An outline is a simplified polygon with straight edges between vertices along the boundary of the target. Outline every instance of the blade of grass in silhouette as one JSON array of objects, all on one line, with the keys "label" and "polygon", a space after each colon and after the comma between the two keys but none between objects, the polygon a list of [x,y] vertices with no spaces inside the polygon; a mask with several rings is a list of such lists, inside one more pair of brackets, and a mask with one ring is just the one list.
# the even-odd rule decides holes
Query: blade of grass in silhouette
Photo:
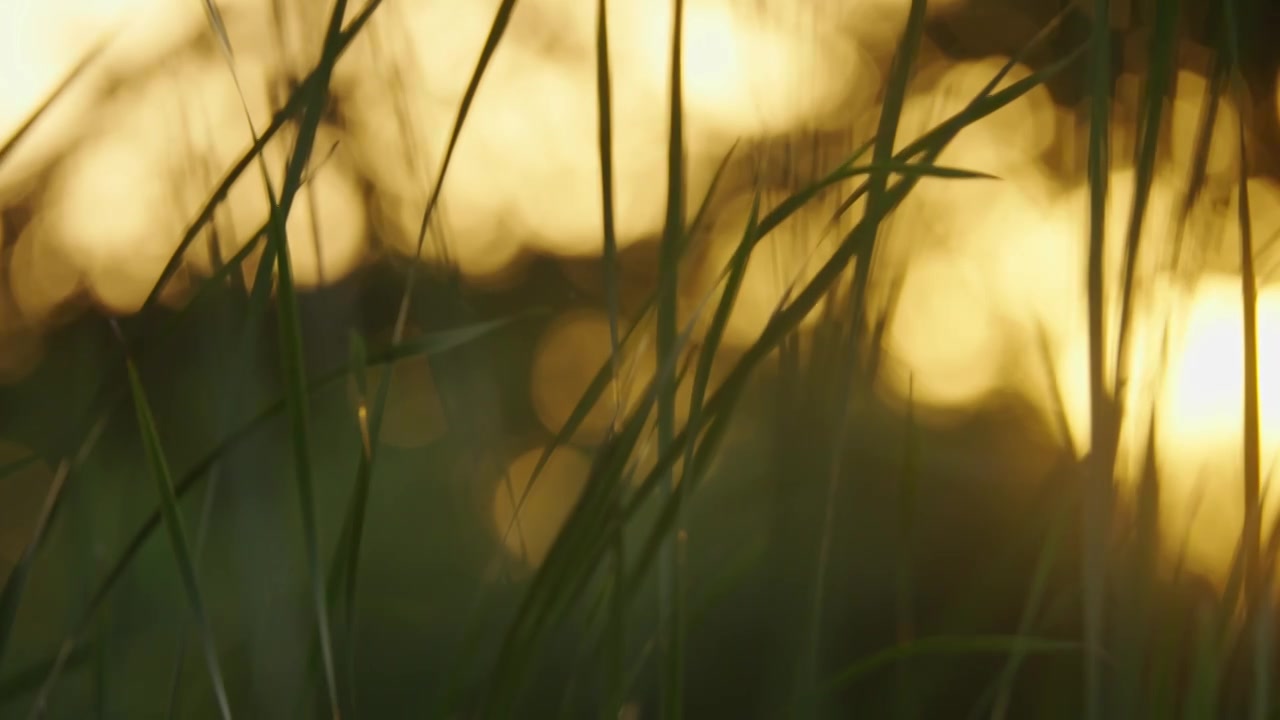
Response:
[{"label": "blade of grass in silhouette", "polygon": [[619,415],[623,410],[619,364],[619,324],[618,253],[614,212],[614,164],[612,130],[612,96],[609,57],[609,38],[607,0],[598,0],[596,7],[597,20],[596,37],[597,100],[600,171],[602,202],[603,272],[613,368],[615,413],[612,425],[616,426]]},{"label": "blade of grass in silhouette", "polygon": [[[670,73],[665,222],[659,252],[656,366],[675,353],[679,262],[684,241],[686,168],[683,117],[683,70],[684,0],[670,0],[673,10],[672,37],[669,55]],[[682,718],[683,700],[683,605],[684,579],[681,575],[677,544],[668,540],[667,549],[658,569],[658,620],[660,631],[658,644],[659,680],[659,717],[674,720]],[[664,380],[657,396],[658,453],[666,452],[675,430],[675,406],[676,388]],[[674,476],[668,472],[663,481],[667,495],[674,491]]]},{"label": "blade of grass in silhouette", "polygon": [[[1244,114],[1240,113],[1236,130],[1239,161],[1237,184],[1237,222],[1239,226],[1244,355],[1243,478],[1244,521],[1241,532],[1242,559],[1244,575],[1245,614],[1244,620],[1249,630],[1251,677],[1250,718],[1261,719],[1269,714],[1269,685],[1274,681],[1269,665],[1269,647],[1274,641],[1260,608],[1269,601],[1263,598],[1274,591],[1262,582],[1261,553],[1261,444],[1257,314],[1258,292],[1248,185],[1250,167]],[[1242,108],[1247,107],[1246,87],[1242,74],[1243,44],[1242,24],[1246,10],[1238,0],[1224,2],[1226,54],[1229,62],[1232,96]]]},{"label": "blade of grass in silhouette", "polygon": [[[342,702],[348,716],[355,716],[356,681],[355,661],[356,651],[355,611],[359,574],[359,561],[375,456],[380,435],[382,417],[389,394],[392,368],[388,368],[379,381],[375,403],[376,410],[370,418],[366,377],[368,364],[366,347],[358,334],[352,333],[350,339],[350,366],[358,388],[357,424],[361,437],[361,452],[359,457],[356,478],[341,534],[335,549],[329,576],[330,584],[328,589],[330,606],[341,613],[345,663],[349,684]],[[340,582],[344,591],[339,598],[335,591]]]},{"label": "blade of grass in silhouette", "polygon": [[114,37],[109,35],[101,40],[74,65],[50,93],[0,146],[0,167],[9,158],[19,145],[33,130],[42,118],[47,114],[57,101],[69,91],[74,83],[80,80],[88,69],[101,55]]},{"label": "blade of grass in silhouette", "polygon": [[1266,648],[1272,640],[1262,632],[1266,624],[1259,611],[1270,589],[1260,582],[1263,574],[1260,562],[1261,534],[1261,444],[1257,307],[1258,290],[1253,259],[1253,246],[1247,182],[1247,159],[1242,119],[1239,134],[1241,155],[1239,184],[1238,217],[1241,241],[1240,251],[1242,267],[1241,283],[1244,349],[1243,486],[1244,521],[1242,525],[1242,535],[1246,620],[1252,627],[1251,645],[1254,651],[1251,718],[1267,717],[1267,688],[1272,679],[1266,664]]},{"label": "blade of grass in silhouette", "polygon": [[1044,370],[1049,399],[1049,408],[1053,421],[1055,432],[1060,442],[1064,443],[1072,459],[1079,459],[1080,453],[1073,440],[1066,408],[1066,401],[1063,395],[1063,385],[1058,376],[1048,329],[1043,321],[1037,321],[1036,326],[1036,343],[1041,365]]},{"label": "blade of grass in silhouette", "polygon": [[131,360],[127,366],[139,431],[142,436],[151,473],[155,478],[160,498],[161,515],[170,540],[190,608],[198,623],[204,647],[207,667],[213,691],[223,718],[231,718],[231,711],[218,658],[216,642],[204,599],[200,589],[197,573],[188,542],[182,516],[159,435],[137,369]]},{"label": "blade of grass in silhouette", "polygon": [[[1155,0],[1155,26],[1147,47],[1145,81],[1138,120],[1133,192],[1124,244],[1124,257],[1119,288],[1119,316],[1117,320],[1116,343],[1111,365],[1114,378],[1107,410],[1111,418],[1110,435],[1106,445],[1092,444],[1101,462],[1114,462],[1114,452],[1122,424],[1133,414],[1126,401],[1131,371],[1132,324],[1137,299],[1136,282],[1144,229],[1157,169],[1157,156],[1164,120],[1164,109],[1172,93],[1180,0]],[[1137,571],[1151,572],[1153,567],[1130,568],[1120,584],[1137,583],[1137,587],[1126,588],[1122,601],[1114,603],[1113,612],[1119,616],[1117,637],[1124,635],[1129,641],[1120,641],[1120,673],[1116,679],[1117,689],[1113,696],[1116,713],[1131,717],[1137,710],[1138,686],[1144,669],[1146,608],[1141,607],[1141,579]],[[1107,534],[1107,504],[1096,509],[1103,514],[1103,524],[1094,531]],[[1098,569],[1096,577],[1105,578],[1106,569]],[[1132,368],[1139,373],[1149,372],[1154,368]],[[1104,323],[1101,337],[1105,346],[1107,339]],[[1100,485],[1090,492],[1103,493]],[[1085,543],[1096,542],[1086,537]]]},{"label": "blade of grass in silhouette", "polygon": [[[1245,610],[1244,623],[1248,625],[1248,642],[1251,647],[1252,691],[1249,701],[1249,716],[1259,719],[1270,715],[1271,653],[1272,636],[1270,629],[1271,584],[1262,582],[1271,573],[1263,573],[1261,561],[1262,531],[1262,429],[1258,367],[1258,279],[1254,258],[1252,213],[1249,209],[1249,155],[1242,112],[1238,121],[1239,175],[1236,179],[1236,220],[1239,224],[1240,242],[1240,298],[1243,307],[1244,365],[1244,441],[1242,451],[1244,455],[1244,522],[1240,531],[1240,544],[1243,548]],[[1226,18],[1226,44],[1230,61],[1233,96],[1244,109],[1245,87],[1240,72],[1242,54],[1240,26],[1242,9],[1236,0],[1226,0],[1224,7]]]},{"label": "blade of grass in silhouette", "polygon": [[[698,359],[692,389],[686,431],[695,438],[699,433],[703,423],[703,408],[710,381],[715,359],[722,343],[724,333],[740,292],[744,280],[751,247],[749,240],[759,233],[759,219],[761,196],[758,189],[754,195],[743,237],[727,265],[729,272],[721,298],[706,333]],[[693,443],[688,443],[685,450],[682,478],[677,491],[683,493],[690,479],[689,475],[693,467]]]},{"label": "blade of grass in silhouette", "polygon": [[1166,104],[1172,92],[1177,34],[1177,23],[1180,11],[1179,0],[1156,0],[1155,11],[1156,22],[1147,53],[1146,85],[1142,97],[1142,111],[1139,119],[1133,197],[1130,211],[1120,292],[1120,315],[1118,321],[1116,352],[1113,365],[1115,377],[1111,407],[1118,424],[1125,414],[1124,398],[1129,379],[1130,335],[1137,270],[1143,229],[1156,173],[1157,154]]},{"label": "blade of grass in silhouette", "polygon": [[[891,64],[887,81],[884,100],[874,141],[872,156],[874,165],[885,165],[893,159],[899,121],[907,94],[918,50],[923,37],[926,6],[925,0],[911,0],[906,25]],[[865,300],[874,260],[875,243],[878,229],[878,221],[866,227],[866,247],[854,269],[851,322],[855,339],[865,326]],[[890,175],[885,170],[874,170],[867,177],[869,211],[883,203]],[[847,403],[844,417],[848,416]]]},{"label": "blade of grass in silhouette", "polygon": [[[257,146],[260,141],[244,92],[241,80],[236,68],[235,56],[221,13],[214,0],[203,0],[203,5],[211,30],[215,36],[233,82],[253,145]],[[265,157],[262,153],[258,153],[259,166],[268,202],[268,207],[276,207],[276,195],[270,176]],[[318,251],[316,257],[321,257]]]},{"label": "blade of grass in silhouette", "polygon": [[[609,60],[608,0],[597,0],[596,55],[599,151],[601,174],[603,256],[603,277],[609,326],[610,356],[612,365],[614,413],[609,429],[610,434],[616,430],[624,410],[620,364],[618,254],[614,210],[614,171],[611,74]],[[614,534],[612,556],[613,575],[609,593],[610,603],[607,646],[604,661],[608,670],[603,712],[604,716],[615,716],[620,712],[623,701],[624,664],[627,648],[624,588],[626,555],[623,533],[620,527]],[[566,701],[571,696],[566,692]]]},{"label": "blade of grass in silhouette", "polygon": [[[200,505],[200,518],[197,526],[195,542],[192,551],[193,563],[198,564],[202,556],[211,520],[211,515],[220,479],[217,466],[210,468],[208,480],[205,485],[205,492]],[[173,672],[169,695],[168,717],[177,717],[181,703],[182,680],[184,675],[188,636],[185,631],[180,633],[176,646]]]},{"label": "blade of grass in silhouette", "polygon": [[1226,88],[1230,64],[1221,49],[1215,55],[1208,79],[1208,86],[1201,102],[1201,110],[1192,151],[1190,174],[1186,190],[1179,199],[1178,220],[1175,225],[1171,259],[1172,268],[1178,269],[1185,240],[1185,236],[1193,209],[1201,198],[1207,182],[1207,170],[1221,105]]},{"label": "blade of grass in silhouette", "polygon": [[319,557],[320,542],[312,476],[307,383],[303,357],[303,342],[297,296],[293,283],[291,257],[287,234],[287,221],[298,193],[305,170],[311,159],[316,134],[329,102],[329,81],[339,55],[346,0],[336,0],[325,36],[320,58],[316,67],[317,80],[306,97],[292,154],[286,166],[279,202],[272,206],[267,243],[274,246],[278,282],[277,315],[283,372],[286,380],[286,404],[289,415],[296,481],[303,527],[303,539],[331,716],[337,719],[341,715],[337,698],[338,690],[332,646],[324,570]]},{"label": "blade of grass in silhouette", "polygon": [[1106,359],[1107,343],[1105,292],[1106,222],[1109,172],[1110,98],[1112,87],[1111,33],[1110,28],[1111,6],[1110,0],[1095,0],[1089,41],[1090,57],[1088,76],[1089,132],[1087,161],[1089,200],[1087,287],[1089,403],[1091,441],[1084,485],[1085,501],[1082,514],[1082,622],[1085,653],[1082,657],[1084,720],[1099,720],[1103,715],[1103,678],[1097,655],[1103,644],[1106,552],[1105,542],[1110,526],[1110,498],[1114,460],[1113,440],[1118,434],[1118,426],[1107,385]]}]

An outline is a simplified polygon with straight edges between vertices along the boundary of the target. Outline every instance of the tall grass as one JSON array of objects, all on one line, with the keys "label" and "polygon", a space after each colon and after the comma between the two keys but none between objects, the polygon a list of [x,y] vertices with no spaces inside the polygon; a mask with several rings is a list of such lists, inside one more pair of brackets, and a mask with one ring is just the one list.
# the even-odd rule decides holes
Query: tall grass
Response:
[{"label": "tall grass", "polygon": [[[219,493],[208,501],[213,559],[191,549],[185,504],[197,485],[242,475],[271,486],[293,477],[293,510],[269,506],[302,549],[296,574],[251,580],[309,624],[300,666],[279,669],[283,706],[337,718],[429,713],[442,717],[619,716],[634,707],[645,717],[704,717],[715,710],[768,717],[934,717],[1274,717],[1273,582],[1279,528],[1262,528],[1256,250],[1242,161],[1239,182],[1245,377],[1243,526],[1232,583],[1206,597],[1181,576],[1165,577],[1156,562],[1159,480],[1152,437],[1136,518],[1129,527],[1115,486],[1122,429],[1147,418],[1123,402],[1133,375],[1130,340],[1140,289],[1139,260],[1186,14],[1179,0],[1154,0],[1137,134],[1133,207],[1108,205],[1116,66],[1110,0],[1063,11],[970,102],[924,134],[904,141],[898,127],[929,27],[926,0],[913,0],[887,75],[877,127],[861,148],[834,159],[769,208],[760,175],[750,178],[753,202],[732,255],[717,272],[715,289],[686,308],[678,291],[736,163],[758,161],[735,144],[702,197],[693,196],[688,178],[682,61],[684,2],[675,0],[669,62],[666,206],[654,288],[637,313],[624,311],[617,229],[610,2],[595,3],[595,60],[604,302],[610,352],[561,428],[553,433],[515,506],[517,517],[557,451],[566,450],[592,407],[609,398],[615,413],[605,440],[592,449],[590,476],[543,562],[526,578],[504,572],[499,542],[477,540],[472,494],[480,480],[461,448],[468,422],[511,414],[504,403],[449,407],[456,434],[418,451],[396,451],[380,441],[393,388],[390,372],[369,388],[366,371],[421,354],[465,396],[477,376],[493,375],[542,313],[513,310],[470,321],[481,299],[415,266],[395,278],[390,347],[371,351],[359,322],[339,328],[346,359],[325,364],[325,332],[307,321],[309,297],[294,286],[286,221],[314,163],[314,136],[329,105],[333,67],[381,5],[373,0],[351,19],[339,0],[328,15],[319,59],[266,129],[250,128],[252,146],[225,175],[184,235],[135,324],[129,322],[109,350],[74,358],[91,377],[86,414],[36,453],[56,465],[39,518],[0,594],[0,713],[80,717],[96,702],[105,714],[260,715],[263,677],[245,654],[256,646],[226,558],[255,549]],[[948,545],[928,523],[955,514],[930,509],[960,496],[944,479],[992,472],[985,456],[949,460],[940,447],[974,438],[923,429],[910,402],[903,423],[873,393],[887,316],[874,318],[870,293],[880,278],[875,251],[887,225],[921,179],[999,182],[983,172],[937,164],[945,149],[965,130],[1047,82],[1070,86],[1073,77],[1087,99],[1088,256],[1081,266],[1088,322],[1089,455],[1064,459],[1065,485],[1047,482],[1013,515],[1031,514],[1015,533],[980,546],[983,578],[961,595],[948,568],[925,566],[925,538]],[[248,389],[221,407],[212,439],[182,425],[207,409],[181,393],[163,367],[211,304],[231,309],[244,358],[268,357],[279,375],[265,399]],[[736,351],[723,338],[762,241],[815,202],[835,206],[839,239],[805,282],[795,281],[753,343]],[[197,288],[187,306],[165,315],[154,306],[235,181],[260,161],[272,212],[252,241]],[[173,699],[158,684],[130,685],[145,670],[166,666],[173,643],[154,643],[141,623],[104,631],[110,608],[157,608],[173,601],[195,617],[205,652],[207,676]],[[69,582],[55,574],[76,519],[106,493],[124,492],[132,474],[150,475],[159,494],[98,540],[88,576]],[[501,0],[471,74],[422,214],[417,240],[419,257],[470,110],[518,6]],[[1224,91],[1243,96],[1245,0],[1222,5],[1218,53]],[[653,331],[656,370],[635,402],[624,405],[620,359]],[[1118,288],[1105,270],[1108,215],[1128,213]],[[283,131],[294,140],[279,189],[271,186],[262,150]],[[171,598],[172,565],[151,567],[150,540],[165,527],[183,598]],[[762,450],[736,436],[760,414],[777,416]],[[227,282],[259,247],[263,252],[249,297]],[[1004,76],[1026,57],[1046,58],[1053,40],[1068,50],[1007,85]],[[1203,175],[1203,146],[1180,207],[1184,222]],[[135,446],[131,463],[111,471],[113,448]],[[774,385],[797,392],[803,402],[769,402]],[[246,384],[248,359],[218,383]],[[96,657],[103,667],[97,689],[82,668]],[[0,482],[31,465],[25,460],[0,467]],[[734,500],[766,520],[738,521]],[[353,407],[334,388],[349,379],[355,388]],[[410,315],[432,331],[408,339]],[[208,4],[210,24],[225,41],[215,4]],[[64,594],[67,607],[48,612],[41,604]],[[678,389],[692,388],[682,425]],[[1198,134],[1205,143],[1215,119],[1208,111]],[[38,378],[30,386],[51,394],[58,385]],[[1250,157],[1242,118],[1239,155]],[[94,332],[91,318],[67,334]],[[892,667],[898,683],[877,682]],[[817,329],[799,330],[817,312]]]}]

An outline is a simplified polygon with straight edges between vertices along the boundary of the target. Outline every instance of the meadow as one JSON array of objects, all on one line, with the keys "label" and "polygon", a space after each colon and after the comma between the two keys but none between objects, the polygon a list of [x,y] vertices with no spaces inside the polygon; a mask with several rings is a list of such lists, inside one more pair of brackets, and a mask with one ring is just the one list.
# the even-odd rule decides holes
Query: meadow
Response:
[{"label": "meadow", "polygon": [[0,640],[0,717],[844,718],[1277,718],[1280,501],[1270,483],[1280,451],[1280,57],[1280,13],[1261,0],[334,0],[0,0]]}]

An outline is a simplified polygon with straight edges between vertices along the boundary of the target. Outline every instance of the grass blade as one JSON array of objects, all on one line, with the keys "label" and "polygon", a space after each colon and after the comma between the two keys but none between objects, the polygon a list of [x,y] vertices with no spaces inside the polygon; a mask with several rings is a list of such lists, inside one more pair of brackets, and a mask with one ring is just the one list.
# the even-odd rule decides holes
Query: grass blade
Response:
[{"label": "grass blade", "polygon": [[1121,291],[1121,304],[1114,369],[1115,379],[1112,406],[1118,423],[1123,416],[1125,392],[1127,386],[1130,345],[1130,325],[1133,313],[1134,289],[1144,222],[1155,177],[1158,144],[1163,121],[1163,110],[1171,91],[1175,59],[1176,27],[1179,14],[1179,0],[1156,0],[1156,25],[1148,53],[1149,70],[1142,102],[1143,106],[1138,128],[1137,160],[1134,191],[1126,242]]},{"label": "grass blade", "polygon": [[[1271,583],[1263,581],[1271,576],[1271,572],[1265,572],[1261,563],[1262,513],[1261,496],[1261,438],[1257,312],[1258,290],[1248,186],[1249,160],[1244,117],[1239,117],[1237,131],[1239,154],[1237,220],[1239,225],[1244,348],[1243,487],[1244,516],[1241,539],[1247,631],[1250,645],[1251,693],[1249,699],[1249,716],[1260,720],[1270,715],[1270,685],[1274,681],[1270,665],[1273,636],[1269,609],[1273,606]],[[1244,83],[1241,73],[1242,47],[1241,16],[1246,10],[1235,0],[1225,2],[1227,56],[1230,64],[1233,95],[1245,108]]]},{"label": "grass blade", "polygon": [[614,212],[614,182],[612,126],[612,95],[609,62],[609,39],[607,0],[597,0],[596,60],[597,78],[599,152],[601,175],[604,280],[614,378],[615,426],[624,410],[620,385],[619,352],[619,300],[617,256],[618,252]]},{"label": "grass blade", "polygon": [[[617,243],[614,210],[614,166],[612,130],[612,98],[609,50],[608,0],[597,0],[596,58],[600,165],[601,176],[604,282],[608,319],[613,381],[614,415],[608,432],[615,432],[625,409],[621,386],[619,322],[620,310]],[[620,711],[623,701],[624,667],[627,648],[624,587],[626,558],[623,533],[620,527],[613,536],[612,564],[614,572],[609,593],[610,601],[605,659],[608,670],[606,685],[604,716],[614,716]],[[612,511],[616,513],[620,509],[616,503]]]},{"label": "grass blade", "polygon": [[328,104],[330,77],[341,50],[342,22],[346,9],[346,0],[336,0],[316,71],[316,81],[307,95],[293,153],[287,164],[279,203],[272,206],[268,244],[274,246],[279,287],[277,306],[282,365],[287,384],[285,397],[290,419],[295,474],[303,524],[304,542],[331,716],[340,717],[337,682],[335,673],[324,571],[319,560],[319,534],[312,481],[306,375],[303,361],[301,325],[287,237],[287,221],[306,169],[311,160],[316,134]]},{"label": "grass blade", "polygon": [[1089,221],[1087,283],[1088,344],[1091,441],[1085,481],[1085,503],[1082,515],[1083,634],[1086,651],[1083,658],[1085,720],[1097,720],[1102,717],[1102,676],[1098,658],[1103,639],[1105,583],[1105,540],[1109,526],[1112,473],[1114,462],[1113,440],[1118,434],[1118,420],[1113,412],[1106,374],[1107,332],[1105,318],[1105,284],[1106,220],[1109,172],[1110,97],[1112,84],[1110,0],[1094,0],[1090,39],[1088,176],[1089,196]]},{"label": "grass blade", "polygon": [[50,110],[56,102],[68,92],[73,84],[82,77],[87,70],[101,55],[113,38],[109,36],[100,41],[76,63],[46,98],[0,146],[0,167],[17,148],[20,142],[28,136],[42,117]]},{"label": "grass blade", "polygon": [[[900,44],[891,64],[884,102],[873,146],[873,161],[875,166],[882,167],[893,159],[899,123],[917,53],[923,37],[925,15],[927,4],[924,0],[912,0]],[[851,319],[854,336],[860,335],[866,323],[864,315],[866,311],[865,302],[874,257],[875,241],[878,230],[878,221],[865,227],[866,247],[855,268],[852,293],[853,313]],[[878,208],[884,200],[888,182],[888,173],[881,169],[872,170],[868,178],[868,213],[875,217],[874,208]]]},{"label": "grass blade", "polygon": [[160,494],[160,509],[180,573],[191,611],[196,617],[200,627],[211,684],[223,718],[231,718],[231,712],[217,653],[216,643],[197,577],[197,573],[187,539],[181,512],[157,429],[136,368],[130,360],[127,366],[139,430],[142,435],[149,464]]},{"label": "grass blade", "polygon": [[[666,216],[659,252],[656,365],[660,366],[675,352],[679,260],[684,239],[686,170],[683,119],[683,56],[684,0],[672,0],[673,13],[670,55],[669,121]],[[669,541],[668,547],[658,572],[658,621],[660,630],[658,647],[659,673],[660,717],[678,720],[683,714],[683,603],[684,581],[682,577],[677,545]],[[666,453],[675,430],[675,387],[663,382],[657,397],[658,453]],[[674,490],[674,476],[668,473],[663,480],[668,497]]]}]

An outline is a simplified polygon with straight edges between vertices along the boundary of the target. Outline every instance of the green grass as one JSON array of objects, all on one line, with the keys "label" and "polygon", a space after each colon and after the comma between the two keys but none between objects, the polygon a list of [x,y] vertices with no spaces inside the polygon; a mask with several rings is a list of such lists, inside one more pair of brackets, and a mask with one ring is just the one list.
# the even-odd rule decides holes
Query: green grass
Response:
[{"label": "green grass", "polygon": [[[644,717],[1088,717],[1276,717],[1273,575],[1280,528],[1263,528],[1256,255],[1245,182],[1253,141],[1242,117],[1239,223],[1246,347],[1241,492],[1246,518],[1230,583],[1212,593],[1158,564],[1160,482],[1154,446],[1133,508],[1116,490],[1121,428],[1142,418],[1124,403],[1126,384],[1159,368],[1130,367],[1132,318],[1140,298],[1149,201],[1167,139],[1168,101],[1191,0],[1142,2],[1149,29],[1135,147],[1133,207],[1108,205],[1115,35],[1110,0],[1064,9],[967,105],[919,137],[903,138],[899,125],[930,27],[924,0],[912,1],[885,80],[874,136],[792,183],[784,200],[768,206],[759,147],[736,142],[701,197],[691,190],[681,69],[684,3],[674,0],[668,103],[664,217],[651,291],[635,308],[622,299],[630,255],[618,247],[612,39],[620,32],[605,0],[595,3],[596,144],[600,167],[602,288],[611,352],[557,432],[536,429],[521,395],[532,340],[547,312],[582,304],[547,264],[508,296],[466,290],[451,269],[385,263],[330,291],[303,294],[295,286],[286,222],[314,164],[314,138],[330,104],[333,67],[381,5],[374,0],[348,20],[346,2],[335,2],[316,62],[266,128],[247,127],[252,147],[229,169],[187,230],[138,317],[108,322],[91,314],[52,335],[47,366],[1,395],[0,436],[19,439],[35,453],[0,466],[0,485],[43,462],[53,468],[43,504],[0,594],[0,716],[247,716],[612,717],[637,702]],[[875,255],[899,207],[921,180],[1008,182],[973,170],[937,164],[945,149],[964,130],[1044,84],[1086,97],[1088,214],[1087,309],[1092,453],[1032,478],[1018,476],[1016,459],[1052,430],[1022,427],[1007,438],[976,421],[949,429],[929,428],[910,397],[898,412],[873,392],[890,310],[877,317],[870,293],[884,283]],[[567,451],[590,410],[603,400],[617,410],[605,441],[594,447],[587,484],[542,564],[522,576],[498,542],[519,528],[488,529],[487,482],[509,482],[483,463],[534,445],[544,450],[515,508],[523,508],[556,451]],[[815,202],[833,208],[837,240],[812,274],[794,281],[757,338],[744,348],[728,348],[724,336],[762,242]],[[272,213],[251,242],[200,284],[182,309],[163,310],[157,302],[235,182],[258,162]],[[427,355],[448,421],[443,437],[413,450],[381,443],[394,392],[390,371],[372,385],[368,370]],[[715,270],[715,288],[686,308],[679,290],[733,184],[754,198],[732,256]],[[519,3],[502,0],[465,89],[418,228],[419,256],[469,114]],[[1244,97],[1251,3],[1231,0],[1220,7],[1212,96]],[[653,333],[656,372],[623,413],[621,358]],[[1204,112],[1173,253],[1202,186],[1214,112]],[[1127,215],[1122,273],[1113,279],[1103,266],[1108,215]],[[262,153],[273,138],[292,143],[278,187]],[[47,435],[23,430],[17,412],[41,422],[52,404],[71,409]],[[187,669],[185,638],[194,626],[206,659],[203,675]],[[205,8],[228,65],[236,58],[215,4]],[[345,291],[359,310],[333,320],[319,307]],[[261,250],[252,289],[230,281]],[[1031,57],[1036,72],[1006,86],[1003,75]],[[216,327],[216,363],[197,340]],[[388,346],[371,341],[383,326],[392,329]],[[1,162],[30,127],[0,149]],[[163,527],[169,554],[152,542]]]}]

